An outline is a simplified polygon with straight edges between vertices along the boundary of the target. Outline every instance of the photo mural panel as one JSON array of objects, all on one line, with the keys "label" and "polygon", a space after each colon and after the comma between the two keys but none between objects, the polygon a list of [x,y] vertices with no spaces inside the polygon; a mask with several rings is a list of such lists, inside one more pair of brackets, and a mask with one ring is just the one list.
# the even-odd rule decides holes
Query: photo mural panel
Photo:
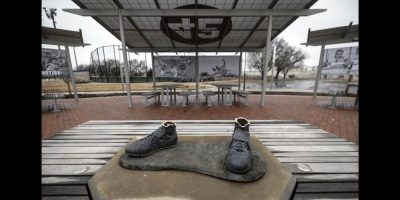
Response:
[{"label": "photo mural panel", "polygon": [[352,47],[334,48],[325,50],[324,61],[322,68],[321,74],[324,75],[358,75],[359,68],[358,64],[359,62],[358,55],[359,49],[358,51],[358,46],[354,46]]},{"label": "photo mural panel", "polygon": [[193,56],[154,56],[155,77],[159,78],[164,77],[173,78],[177,80],[178,81],[195,81],[195,57]]},{"label": "photo mural panel", "polygon": [[[177,81],[195,81],[195,56],[158,56],[154,57],[155,69],[155,77],[164,77],[173,78]],[[200,80],[216,80],[212,78],[221,77],[239,77],[239,64],[240,60],[239,56],[199,56],[199,70]]]},{"label": "photo mural panel", "polygon": [[69,74],[67,63],[66,54],[65,50],[42,48],[42,78],[63,76]]},{"label": "photo mural panel", "polygon": [[203,56],[199,57],[199,73],[201,77],[239,77],[239,67],[240,57],[238,56]]}]

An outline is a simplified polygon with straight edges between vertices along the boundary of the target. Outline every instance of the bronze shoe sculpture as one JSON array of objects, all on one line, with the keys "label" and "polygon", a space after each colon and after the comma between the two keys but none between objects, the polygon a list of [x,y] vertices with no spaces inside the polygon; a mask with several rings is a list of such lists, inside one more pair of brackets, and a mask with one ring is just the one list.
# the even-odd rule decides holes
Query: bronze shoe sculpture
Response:
[{"label": "bronze shoe sculpture", "polygon": [[249,143],[250,137],[249,129],[250,123],[246,118],[240,117],[235,119],[235,125],[234,132],[232,136],[232,140],[229,146],[229,150],[228,152],[226,165],[229,170],[235,173],[244,173],[248,171],[251,167],[252,159],[251,151]]},{"label": "bronze shoe sculpture", "polygon": [[177,139],[176,124],[172,122],[167,121],[162,123],[162,126],[157,129],[149,135],[135,142],[131,143],[127,145],[125,151],[128,155],[136,157],[142,157],[147,156],[159,150],[175,147],[177,143]]}]

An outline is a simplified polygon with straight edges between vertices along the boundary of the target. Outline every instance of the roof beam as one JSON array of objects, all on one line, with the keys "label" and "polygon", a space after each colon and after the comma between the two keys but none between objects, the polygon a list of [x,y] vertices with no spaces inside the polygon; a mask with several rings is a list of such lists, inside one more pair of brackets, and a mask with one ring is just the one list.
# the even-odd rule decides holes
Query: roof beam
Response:
[{"label": "roof beam", "polygon": [[[227,17],[223,19],[222,31],[219,32],[219,36],[218,36],[220,40],[218,46],[218,48],[220,48],[224,38],[224,36],[229,26],[228,27],[228,23],[231,19],[231,17]],[[235,9],[237,5],[238,1],[239,0],[235,0],[232,6],[232,9]]]},{"label": "roof beam", "polygon": [[[168,36],[172,46],[175,48],[175,45],[172,39],[172,35],[170,31],[170,27],[169,29],[167,22],[166,24],[165,20],[161,19],[161,21],[166,28],[167,30]],[[154,1],[156,5],[157,9],[161,9],[160,5],[158,1],[159,0],[154,0]]]},{"label": "roof beam", "polygon": [[[275,35],[273,34],[271,38],[272,39],[273,39],[277,36],[284,30],[294,22],[298,17],[297,15],[296,17],[294,17],[291,19],[289,21],[286,25],[282,27],[282,29],[278,31]],[[309,8],[317,2],[319,0],[313,0],[311,1],[304,6],[303,9],[307,9]]]},{"label": "roof beam", "polygon": [[[114,37],[118,39],[119,37],[116,33],[111,30],[101,19],[100,21],[100,18],[93,16],[92,18],[96,21],[112,34]],[[82,8],[87,9],[87,8],[84,4],[77,0],[72,0],[75,4]],[[129,47],[131,47],[128,44],[126,45]]]},{"label": "roof beam", "polygon": [[352,26],[353,23],[352,20],[346,29],[345,33],[343,34],[343,38],[345,38],[350,30]]},{"label": "roof beam", "polygon": [[[228,9],[165,9],[161,10],[149,9],[121,9],[122,16],[141,17],[183,17],[181,16],[190,17],[252,17],[269,16],[272,11],[274,16],[308,16],[312,15],[326,11],[326,9],[281,9],[277,10],[271,9],[242,9],[238,10]],[[63,11],[83,16],[105,16],[118,16],[118,9],[63,9]]]},{"label": "roof beam", "polygon": [[[161,30],[159,29],[141,29],[141,31],[146,31],[153,32],[151,31],[156,32]],[[251,31],[254,29],[232,29],[229,31]],[[135,29],[125,29],[125,31],[138,31]],[[255,31],[266,31],[269,29],[258,29]],[[281,29],[273,28],[272,31],[277,31]],[[118,29],[111,29],[109,30],[116,31],[121,31]],[[181,31],[178,29],[170,29],[176,31]]]},{"label": "roof beam", "polygon": [[257,52],[262,50],[264,48],[254,47],[247,47],[242,49],[236,48],[227,48],[221,47],[223,48],[211,47],[201,47],[199,46],[198,48],[194,47],[178,47],[174,48],[166,47],[162,47],[151,49],[147,47],[142,47],[130,48],[129,51],[134,52],[148,52],[152,50],[154,51],[161,52],[197,52],[195,51],[204,52],[240,52],[241,50],[249,52]]},{"label": "roof beam", "polygon": [[[152,44],[150,42],[144,35],[134,21],[128,16],[127,17],[128,20],[131,24],[137,31],[142,37],[148,45],[152,48],[153,48]],[[124,9],[121,3],[117,0],[113,0],[113,1],[117,6],[119,9],[124,10]],[[117,17],[118,15],[118,9],[113,9],[117,11]]]},{"label": "roof beam", "polygon": [[[254,27],[249,34],[245,39],[241,45],[240,44],[240,48],[244,48],[243,47],[247,42],[253,34],[258,28],[264,20],[266,17],[267,16],[262,16],[262,18],[261,16],[257,22]],[[268,9],[273,9],[273,8],[278,1],[279,0],[273,0],[268,7]],[[272,34],[272,29],[271,32]]]}]

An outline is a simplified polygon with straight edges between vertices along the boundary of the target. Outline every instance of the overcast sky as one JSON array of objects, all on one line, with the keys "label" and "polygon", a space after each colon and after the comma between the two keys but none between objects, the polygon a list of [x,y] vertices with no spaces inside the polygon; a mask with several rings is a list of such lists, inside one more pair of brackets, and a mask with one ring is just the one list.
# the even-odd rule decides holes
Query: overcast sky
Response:
[{"label": "overcast sky", "polygon": [[[310,8],[315,8],[328,9],[325,12],[306,17],[300,17],[278,36],[283,38],[289,42],[289,44],[302,49],[309,55],[305,61],[305,65],[310,66],[314,66],[318,65],[320,51],[320,47],[306,47],[299,44],[306,41],[308,29],[315,30],[348,25],[351,21],[355,24],[358,24],[358,17],[359,13],[358,0],[319,0]],[[121,45],[121,42],[94,20],[90,17],[84,17],[61,11],[65,8],[80,8],[70,0],[42,0],[42,7],[53,8],[57,8],[57,15],[55,18],[57,28],[77,31],[81,29],[83,34],[84,42],[92,45],[84,47],[75,47],[76,55],[78,64],[90,64],[90,54],[96,47],[111,45]],[[52,21],[46,17],[42,8],[42,26],[49,27],[53,27]],[[350,46],[357,46],[359,43],[347,43],[338,45],[327,45],[326,48],[332,48]],[[72,46],[70,52],[73,62],[73,68],[76,68]],[[57,46],[51,45],[42,45],[43,48],[57,48]],[[139,58],[144,57],[131,54],[131,59],[137,57]]]}]

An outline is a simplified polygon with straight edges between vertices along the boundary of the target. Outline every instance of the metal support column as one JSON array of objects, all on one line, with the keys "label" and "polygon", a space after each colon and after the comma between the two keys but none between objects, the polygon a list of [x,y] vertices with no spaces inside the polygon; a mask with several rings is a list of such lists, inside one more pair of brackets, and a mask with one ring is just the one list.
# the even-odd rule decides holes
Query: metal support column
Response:
[{"label": "metal support column", "polygon": [[248,52],[246,52],[245,55],[245,63],[244,72],[243,87],[243,91],[245,91],[246,79],[246,75],[247,61],[247,56]]},{"label": "metal support column", "polygon": [[267,37],[265,54],[265,58],[264,69],[262,87],[261,102],[261,106],[264,106],[265,104],[264,99],[265,101],[265,89],[266,85],[267,69],[268,63],[270,59],[270,54],[271,38],[272,20],[272,10],[268,18],[268,26]]},{"label": "metal support column", "polygon": [[151,52],[152,67],[152,74],[153,78],[152,76],[153,82],[153,88],[154,92],[156,90],[155,85],[156,87],[155,74],[155,69],[156,71],[155,67],[155,63],[154,54],[155,53]]},{"label": "metal support column", "polygon": [[316,80],[315,85],[313,96],[313,98],[315,98],[317,94],[319,82],[321,75],[322,66],[323,62],[325,47],[325,45],[323,41],[321,48],[320,57],[320,58],[318,67]]},{"label": "metal support column", "polygon": [[128,107],[131,108],[132,106],[132,100],[130,82],[128,68],[127,57],[126,50],[125,37],[123,20],[120,8],[118,11],[119,16],[120,30],[121,39],[123,55],[123,60],[125,72],[125,76],[127,92],[128,102]]},{"label": "metal support column", "polygon": [[273,55],[272,60],[271,75],[271,79],[270,90],[272,90],[274,79],[274,69],[275,65],[276,53],[276,44],[273,48]]},{"label": "metal support column", "polygon": [[66,55],[67,59],[68,67],[73,88],[75,101],[78,101],[78,97],[76,85],[74,76],[72,66],[71,59],[68,46],[66,44],[65,46]]},{"label": "metal support column", "polygon": [[75,60],[76,64],[76,69],[79,70],[78,65],[77,59],[76,56],[75,47],[73,47],[74,55]]},{"label": "metal support column", "polygon": [[242,65],[242,51],[240,52],[239,67],[239,85],[238,90],[240,90],[241,81],[241,77]]},{"label": "metal support column", "polygon": [[199,90],[199,63],[198,52],[196,49],[195,69],[196,86],[196,99],[198,102]]}]

